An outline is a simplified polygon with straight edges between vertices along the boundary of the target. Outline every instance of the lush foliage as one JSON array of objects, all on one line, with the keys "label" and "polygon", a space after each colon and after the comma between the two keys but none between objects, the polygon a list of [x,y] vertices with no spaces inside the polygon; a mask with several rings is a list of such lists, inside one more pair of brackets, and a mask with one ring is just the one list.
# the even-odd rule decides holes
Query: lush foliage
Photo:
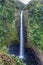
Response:
[{"label": "lush foliage", "polygon": [[[10,43],[11,44],[11,41],[15,41],[16,40],[18,41],[17,31],[15,26],[15,22],[17,22],[17,21],[14,15],[16,15],[14,14],[14,11],[17,11],[17,9],[19,9],[19,8],[21,4],[19,4],[19,5],[17,3],[19,3],[19,2],[15,2],[11,0],[2,0],[0,1],[0,65],[25,65],[22,60],[19,59],[16,57],[17,56],[11,55],[8,53],[8,49],[6,45],[8,45]],[[18,5],[18,6],[17,6]]]},{"label": "lush foliage", "polygon": [[15,24],[16,20],[13,14],[14,14],[14,12],[16,8],[14,8],[14,7],[11,2],[10,2],[6,0],[5,2],[1,1],[3,2],[0,2],[0,45],[3,46],[3,45],[8,43],[12,41],[13,40],[17,40],[17,32],[15,28]]},{"label": "lush foliage", "polygon": [[[27,30],[27,34],[28,46],[31,41],[31,44],[35,47],[39,49],[39,51],[42,51],[43,49],[43,3],[40,1],[35,1],[29,2],[31,3],[27,5],[23,5],[21,2],[10,0],[2,0],[0,3],[0,65],[25,65],[22,60],[21,60],[14,56],[12,56],[8,54],[8,50],[6,46],[6,45],[12,41],[18,40],[19,37],[18,37],[16,28],[15,23],[16,21],[17,23],[18,18],[17,21],[15,17],[14,14],[15,16],[14,12],[19,10],[20,12],[21,9],[28,9],[28,19]],[[26,7],[27,7],[28,8],[26,8]],[[3,63],[2,64],[2,62],[3,62]]]},{"label": "lush foliage", "polygon": [[37,48],[38,48],[40,52],[43,50],[43,3],[39,1],[34,1],[30,2],[30,4],[28,6],[28,11],[29,9],[28,14],[28,19],[29,17],[28,22],[28,31],[27,36],[28,34],[28,41],[30,38],[31,43]]},{"label": "lush foliage", "polygon": [[11,56],[8,52],[8,48],[5,46],[1,47],[0,48],[0,65],[26,65],[23,61],[16,56],[12,54]]}]

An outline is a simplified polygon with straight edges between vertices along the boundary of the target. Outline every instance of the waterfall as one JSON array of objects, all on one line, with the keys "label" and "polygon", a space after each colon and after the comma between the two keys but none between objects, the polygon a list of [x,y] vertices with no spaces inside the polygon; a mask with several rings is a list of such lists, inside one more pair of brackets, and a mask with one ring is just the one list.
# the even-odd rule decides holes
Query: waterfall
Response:
[{"label": "waterfall", "polygon": [[21,11],[20,18],[20,54],[19,58],[24,58],[24,39],[23,36],[24,38],[23,33],[23,11]]}]

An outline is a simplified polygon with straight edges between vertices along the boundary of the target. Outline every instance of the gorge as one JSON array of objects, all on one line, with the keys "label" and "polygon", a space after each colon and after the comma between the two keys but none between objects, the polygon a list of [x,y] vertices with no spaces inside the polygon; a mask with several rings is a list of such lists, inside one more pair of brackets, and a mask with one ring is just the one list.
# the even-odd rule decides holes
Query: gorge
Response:
[{"label": "gorge", "polygon": [[33,0],[26,5],[27,4],[24,4],[21,2],[17,0],[8,0],[4,1],[6,0],[1,0],[0,3],[0,65],[26,65],[24,64],[29,65],[43,65],[43,1],[41,0]]},{"label": "gorge", "polygon": [[[20,21],[18,22],[20,22],[19,26],[20,24],[20,28],[19,35],[20,33],[19,37],[20,35],[20,41],[19,39],[20,43],[19,44],[15,42],[10,46],[9,47],[9,53],[13,55],[17,55],[16,56],[24,61],[25,64],[26,62],[26,65],[33,65],[31,64],[36,65],[38,64],[38,61],[40,61],[36,55],[35,56],[35,51],[31,48],[26,48],[24,42],[25,41],[24,34],[24,25],[23,27],[24,21],[23,19],[24,17],[23,18],[24,14],[23,16],[24,12],[23,10],[21,11],[20,12]],[[28,11],[25,11],[26,15]],[[40,62],[40,64],[41,64],[41,63]]]}]

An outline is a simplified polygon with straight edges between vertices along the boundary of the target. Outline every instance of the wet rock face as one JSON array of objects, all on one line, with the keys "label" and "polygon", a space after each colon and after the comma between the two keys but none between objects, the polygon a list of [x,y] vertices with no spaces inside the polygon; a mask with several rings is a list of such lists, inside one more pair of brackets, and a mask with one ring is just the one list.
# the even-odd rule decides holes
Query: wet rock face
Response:
[{"label": "wet rock face", "polygon": [[[27,28],[28,16],[28,10],[24,10],[23,15],[23,19],[24,31],[24,39],[26,40],[24,40],[26,44],[27,42]],[[16,10],[14,14],[16,15],[14,15],[16,22],[15,23],[15,27],[17,31],[18,37],[21,37],[19,36],[20,28],[20,13],[21,11],[19,9],[17,12]]]},{"label": "wet rock face", "polygon": [[27,43],[27,28],[28,16],[28,10],[24,10],[24,32],[25,44]]},{"label": "wet rock face", "polygon": [[28,52],[25,57],[26,57],[27,61],[26,59],[27,65],[41,65],[41,62],[35,51],[31,48],[27,48],[26,51],[27,52],[28,50]]},{"label": "wet rock face", "polygon": [[19,34],[20,26],[20,11],[19,10],[14,12],[15,15],[14,16],[16,21],[15,22],[15,27],[19,38]]},{"label": "wet rock face", "polygon": [[39,57],[41,61],[41,64],[43,65],[43,53],[41,53]]}]

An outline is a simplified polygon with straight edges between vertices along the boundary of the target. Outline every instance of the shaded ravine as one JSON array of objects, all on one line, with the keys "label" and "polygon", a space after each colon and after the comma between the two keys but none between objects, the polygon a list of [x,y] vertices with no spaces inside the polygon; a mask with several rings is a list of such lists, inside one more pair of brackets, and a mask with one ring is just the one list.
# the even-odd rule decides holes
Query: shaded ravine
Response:
[{"label": "shaded ravine", "polygon": [[21,44],[16,43],[16,42],[9,46],[9,53],[12,54],[13,54],[19,57],[19,58],[23,58],[22,59],[26,64],[27,65],[41,65],[39,58],[37,56],[32,48],[26,48],[24,47],[25,39],[24,30],[25,32],[24,27],[23,15],[23,11],[21,11],[20,18],[20,33],[19,31],[20,37],[20,41],[19,39],[20,43]]},{"label": "shaded ravine", "polygon": [[[25,58],[23,60],[26,64],[27,65],[41,65],[39,58],[38,58],[36,54],[35,56],[35,53],[33,49],[29,48],[25,48],[24,50],[24,54]],[[15,54],[13,55],[19,56],[19,50],[20,48],[18,44],[11,44],[13,45],[9,46],[9,53],[11,54]]]}]

